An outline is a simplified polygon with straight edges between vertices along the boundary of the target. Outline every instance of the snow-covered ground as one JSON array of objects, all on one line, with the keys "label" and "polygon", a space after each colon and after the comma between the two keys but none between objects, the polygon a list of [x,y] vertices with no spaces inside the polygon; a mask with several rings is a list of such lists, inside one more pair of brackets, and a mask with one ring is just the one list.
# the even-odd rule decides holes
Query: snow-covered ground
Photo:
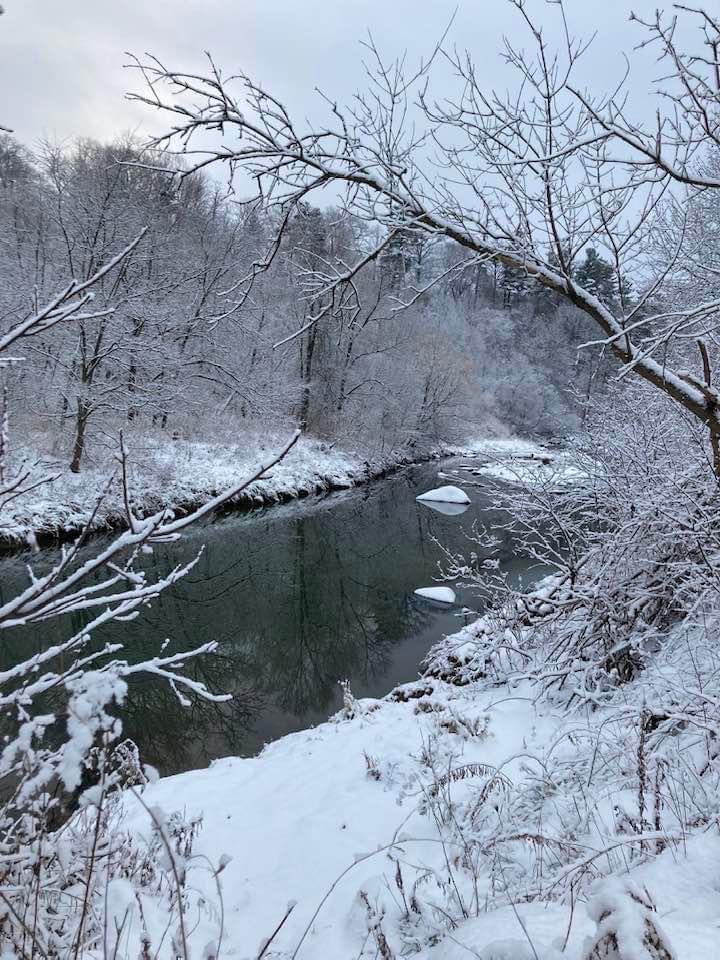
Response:
[{"label": "snow-covered ground", "polygon": [[506,462],[501,461],[484,464],[478,467],[474,472],[478,477],[489,477],[509,483],[542,483],[554,485],[561,485],[580,482],[587,477],[587,473],[568,456],[555,456],[551,458],[537,459],[538,458],[516,459]]},{"label": "snow-covered ground", "polygon": [[[187,818],[203,817],[191,862],[195,954],[217,939],[223,923],[223,954],[245,959],[261,955],[262,944],[285,919],[263,956],[277,960],[417,956],[423,960],[581,960],[607,909],[617,908],[621,933],[642,938],[644,916],[672,946],[674,960],[715,957],[720,935],[720,840],[716,830],[681,836],[662,833],[664,850],[653,858],[659,834],[646,831],[642,844],[620,815],[633,803],[625,781],[616,770],[589,772],[587,745],[608,723],[611,714],[594,711],[570,715],[538,700],[536,690],[523,680],[510,686],[479,681],[463,685],[425,678],[399,688],[383,700],[346,701],[345,711],[319,727],[275,741],[258,758],[219,760],[212,767],[156,782],[144,790],[143,803],[166,814],[181,808]],[[150,831],[148,815],[130,800],[127,824],[137,836]],[[214,881],[206,866],[232,858],[222,873],[222,916]],[[583,781],[596,775],[600,788],[582,811]],[[472,626],[443,648],[461,650],[478,630]],[[628,949],[615,960],[644,960],[661,955]],[[604,767],[608,758],[599,745],[593,764]],[[616,878],[595,883],[592,877],[608,873]]]},{"label": "snow-covered ground", "polygon": [[[453,757],[456,763],[480,762],[497,766],[514,753],[518,758],[505,769],[511,777],[520,771],[522,753],[541,736],[549,737],[557,728],[553,717],[538,718],[529,697],[508,698],[494,690],[479,698],[474,690],[435,683],[431,696],[407,701],[358,701],[355,717],[328,723],[271,743],[257,759],[222,759],[206,769],[163,780],[145,790],[144,802],[170,812],[181,806],[188,817],[203,815],[203,825],[194,851],[217,863],[224,854],[234,858],[223,873],[223,895],[226,924],[225,952],[245,958],[255,956],[262,940],[273,932],[291,901],[297,904],[274,942],[271,957],[289,957],[307,930],[299,957],[316,959],[358,957],[367,933],[367,910],[360,893],[364,890],[373,906],[386,899],[391,906],[400,895],[395,882],[396,861],[443,872],[444,852],[433,820],[421,812],[426,792],[435,775],[423,760],[424,751],[432,742],[438,769],[445,770]],[[218,935],[208,917],[198,941]],[[414,866],[402,867],[409,888],[416,881]],[[514,921],[504,935],[523,934]],[[396,923],[388,920],[387,937]],[[337,880],[327,902],[323,900]],[[478,734],[468,732],[476,724]]]},{"label": "snow-covered ground", "polygon": [[[156,444],[129,444],[130,482],[133,505],[138,514],[149,514],[165,506],[188,508],[200,505],[234,484],[245,475],[251,476],[263,462],[269,461],[288,439],[287,435],[247,435],[240,444],[177,440]],[[124,525],[124,511],[119,470],[108,455],[108,463],[75,474],[50,462],[41,462],[34,469],[34,476],[50,476],[56,479],[9,503],[0,518],[0,537],[7,541],[24,541],[31,532],[48,535],[79,531],[90,519],[93,528],[98,530]],[[350,486],[367,472],[364,462],[357,456],[309,438],[302,438],[287,457],[247,491],[244,500],[250,506],[336,487]]]},{"label": "snow-covered ground", "polygon": [[[542,694],[522,670],[501,680],[486,671],[483,636],[498,627],[491,612],[430,651],[427,673],[380,700],[355,700],[346,688],[344,711],[320,726],[276,740],[256,758],[224,758],[207,768],[156,781],[123,800],[125,826],[136,843],[150,842],[156,825],[176,812],[201,825],[187,861],[186,912],[190,956],[214,957],[217,952],[243,960],[334,960],[415,956],[422,960],[587,960],[690,960],[715,956],[720,936],[720,837],[717,830],[718,797],[709,796],[699,773],[712,765],[689,723],[670,730],[662,747],[668,785],[642,780],[642,741],[637,711],[663,683],[684,690],[675,670],[678,652],[669,642],[639,677],[619,689],[617,700],[583,706]],[[475,447],[477,455],[500,458],[542,456],[534,445],[490,442]],[[162,936],[162,914],[143,902],[143,922],[152,936]],[[131,898],[120,905],[131,914],[126,943],[141,932],[140,912]],[[619,949],[591,953],[593,942],[606,933]],[[668,946],[667,953],[649,952],[648,936]],[[536,589],[540,615],[551,580]],[[502,642],[515,649],[519,639],[509,631]],[[334,465],[340,477],[351,461]]]},{"label": "snow-covered ground", "polygon": [[[512,484],[542,484],[554,486],[562,486],[587,480],[588,474],[586,466],[580,464],[572,450],[547,448],[529,441],[516,440],[489,442],[478,447],[476,453],[487,461],[476,465],[471,465],[470,472],[477,478],[490,478]],[[454,475],[439,474],[442,478],[456,479]]]},{"label": "snow-covered ground", "polygon": [[[171,440],[160,443],[129,444],[133,506],[139,515],[148,514],[166,506],[188,509],[201,505],[246,475],[251,476],[263,462],[269,460],[287,442],[287,435],[280,434],[244,435],[242,443]],[[108,467],[90,467],[75,475],[64,466],[50,461],[40,462],[32,470],[35,477],[47,476],[56,478],[7,504],[0,519],[0,542],[23,543],[33,535],[49,537],[75,533],[90,521],[96,531],[124,525],[124,511],[119,471],[110,458]],[[462,452],[466,449],[438,443],[415,457],[408,449],[372,458],[303,436],[284,460],[274,467],[265,478],[255,482],[239,499],[240,505],[252,507],[335,489],[347,488],[414,460]]]},{"label": "snow-covered ground", "polygon": [[[129,442],[132,498],[136,513],[143,516],[166,506],[188,509],[201,505],[244,476],[250,476],[285,444],[288,435],[266,433],[245,435],[240,443],[167,440],[162,443]],[[419,460],[459,454],[496,458],[530,455],[541,456],[543,449],[536,444],[515,438],[483,439],[457,445],[438,443],[426,445],[421,451],[404,449],[373,457],[303,436],[284,460],[237,498],[240,505],[252,507],[330,490],[348,488],[404,464]],[[4,506],[0,520],[0,542],[22,544],[35,535],[46,538],[76,533],[89,522],[96,531],[124,525],[125,514],[118,467],[90,467],[75,475],[64,466],[52,461],[41,461],[33,468],[33,477],[56,477]]]}]

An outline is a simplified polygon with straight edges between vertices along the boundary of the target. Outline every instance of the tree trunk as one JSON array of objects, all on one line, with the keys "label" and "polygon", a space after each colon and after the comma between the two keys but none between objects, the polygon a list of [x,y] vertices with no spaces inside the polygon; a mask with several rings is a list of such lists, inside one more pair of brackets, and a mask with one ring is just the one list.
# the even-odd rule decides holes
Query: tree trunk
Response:
[{"label": "tree trunk", "polygon": [[[136,392],[137,372],[137,367],[134,356],[133,358],[132,356],[129,368],[128,377],[128,393],[131,397]],[[132,421],[137,416],[137,411],[134,405],[130,404],[128,408],[127,415],[128,421]]]},{"label": "tree trunk", "polygon": [[305,354],[304,362],[302,366],[302,378],[303,384],[299,418],[301,427],[305,429],[307,425],[311,395],[312,366],[317,330],[316,324],[310,329]]},{"label": "tree trunk", "polygon": [[87,424],[90,414],[90,408],[88,403],[78,397],[77,404],[76,426],[72,457],[70,468],[71,472],[75,473],[79,473],[85,442],[85,433]]}]

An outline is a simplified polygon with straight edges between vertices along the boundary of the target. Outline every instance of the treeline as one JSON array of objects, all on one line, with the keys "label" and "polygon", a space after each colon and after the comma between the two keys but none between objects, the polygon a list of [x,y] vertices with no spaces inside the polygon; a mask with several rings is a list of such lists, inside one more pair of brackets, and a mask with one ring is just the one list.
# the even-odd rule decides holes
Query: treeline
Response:
[{"label": "treeline", "polygon": [[[196,174],[176,184],[161,170],[162,158],[145,154],[129,139],[106,144],[84,139],[63,147],[45,145],[32,153],[6,134],[0,138],[0,316],[8,322],[52,298],[72,278],[84,280],[145,230],[134,252],[98,286],[93,310],[107,306],[108,315],[33,339],[22,362],[3,371],[15,428],[34,451],[67,461],[73,471],[100,460],[119,427],[192,437],[294,422],[320,437],[362,445],[372,452],[482,434],[491,424],[531,433],[565,433],[576,428],[583,399],[601,387],[608,373],[596,354],[576,347],[593,334],[580,314],[515,271],[479,262],[444,282],[431,282],[458,258],[458,250],[409,231],[400,234],[349,284],[331,285],[377,241],[377,227],[341,210],[299,206],[276,249],[277,211],[241,204],[225,185]],[[580,267],[601,298],[617,297],[611,267],[591,249]]]}]

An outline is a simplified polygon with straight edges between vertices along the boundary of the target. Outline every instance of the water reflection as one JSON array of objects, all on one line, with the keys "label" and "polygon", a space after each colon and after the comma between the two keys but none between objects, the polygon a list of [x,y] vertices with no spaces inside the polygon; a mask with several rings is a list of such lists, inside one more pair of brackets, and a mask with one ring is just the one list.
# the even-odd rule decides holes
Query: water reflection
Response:
[{"label": "water reflection", "polygon": [[447,503],[438,501],[434,501],[418,500],[417,502],[422,506],[447,516],[457,516],[463,514],[470,508],[470,504]]},{"label": "water reflection", "polygon": [[[349,679],[355,696],[383,695],[397,683],[413,678],[426,651],[437,638],[462,626],[456,609],[441,609],[412,594],[416,587],[433,583],[441,553],[434,538],[457,550],[468,550],[467,535],[475,518],[487,515],[489,504],[475,501],[462,519],[439,508],[457,505],[415,503],[416,493],[437,479],[438,464],[415,468],[360,490],[250,515],[230,517],[197,530],[179,543],[159,546],[143,561],[157,575],[203,551],[193,571],[172,590],[161,595],[136,621],[112,626],[96,637],[98,644],[122,637],[131,658],[152,656],[169,637],[169,650],[191,648],[209,640],[219,640],[219,652],[189,665],[189,671],[215,691],[230,691],[234,699],[228,703],[181,706],[169,687],[154,680],[135,679],[124,713],[125,732],[140,744],[144,758],[166,774],[204,764],[218,755],[255,753],[267,740],[326,719],[340,704],[339,679]],[[83,627],[84,614],[74,614],[66,620],[17,631],[2,651],[0,667]],[[25,574],[21,558],[6,558],[0,570],[2,596],[16,592]],[[495,556],[519,574],[528,564],[512,555],[512,545],[506,541]],[[459,593],[458,605],[473,601],[467,594]],[[47,565],[53,558],[43,554],[36,566]]]}]

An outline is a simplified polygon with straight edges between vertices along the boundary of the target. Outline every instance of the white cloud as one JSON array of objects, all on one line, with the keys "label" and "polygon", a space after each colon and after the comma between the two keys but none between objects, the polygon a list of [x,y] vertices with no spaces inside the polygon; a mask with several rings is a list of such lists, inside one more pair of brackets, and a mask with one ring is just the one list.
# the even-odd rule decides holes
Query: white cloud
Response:
[{"label": "white cloud", "polygon": [[[361,40],[370,29],[385,55],[401,54],[407,48],[411,59],[428,51],[456,9],[455,0],[438,0],[423,5],[414,0],[126,0],[120,4],[95,0],[10,0],[0,24],[0,122],[12,126],[20,139],[31,143],[39,138],[62,139],[79,134],[104,138],[132,128],[151,129],[156,120],[143,108],[126,100],[123,93],[137,81],[124,69],[125,51],[154,53],[170,64],[186,67],[199,66],[206,48],[227,71],[242,67],[284,98],[294,111],[315,116],[321,107],[313,88],[318,87],[343,101],[363,82]],[[624,0],[606,0],[600,5],[581,0],[566,0],[568,16],[575,30],[586,36],[597,30],[598,36],[585,64],[586,80],[607,89],[622,71],[621,50],[630,50],[638,38],[638,28],[628,23],[630,5]],[[450,40],[473,51],[480,75],[490,84],[504,84],[501,50],[503,33],[520,36],[518,15],[505,0],[460,0]],[[557,33],[556,8],[540,0],[530,3],[541,16],[550,37]],[[635,90],[644,98],[652,80],[652,59],[647,57],[635,77]],[[641,0],[633,6],[638,12],[652,15],[655,0]]]}]

